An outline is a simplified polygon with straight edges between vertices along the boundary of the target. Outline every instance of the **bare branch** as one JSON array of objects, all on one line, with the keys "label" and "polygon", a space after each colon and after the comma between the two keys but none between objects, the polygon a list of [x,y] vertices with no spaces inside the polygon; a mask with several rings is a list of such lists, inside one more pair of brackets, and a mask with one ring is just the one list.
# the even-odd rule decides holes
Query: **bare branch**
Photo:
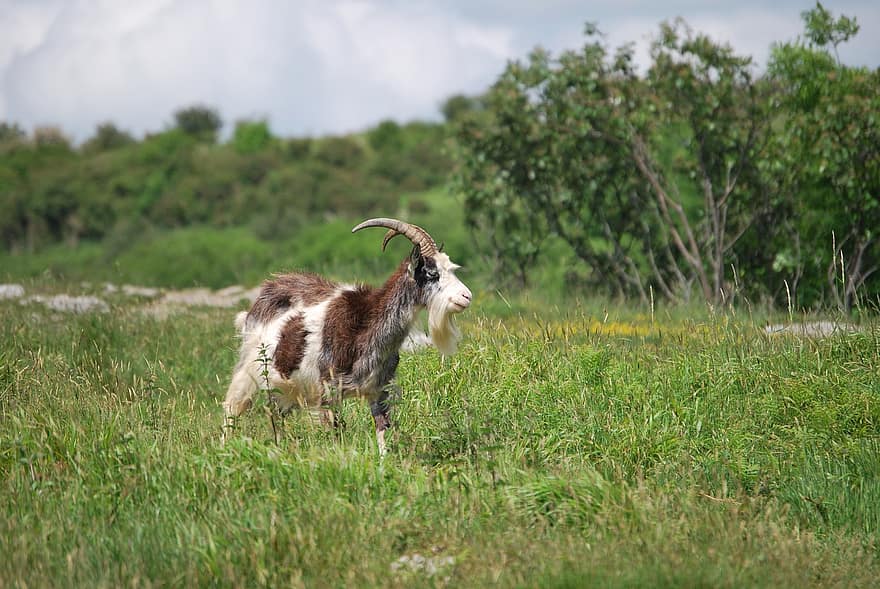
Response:
[{"label": "bare branch", "polygon": [[[633,158],[638,168],[654,189],[663,218],[666,222],[676,247],[695,272],[699,279],[705,296],[708,301],[712,299],[712,292],[707,279],[697,243],[681,204],[670,197],[660,182],[656,174],[647,163],[647,151],[643,141],[639,138],[634,139]],[[669,212],[669,206],[673,209],[680,221],[689,245],[686,246]]]}]

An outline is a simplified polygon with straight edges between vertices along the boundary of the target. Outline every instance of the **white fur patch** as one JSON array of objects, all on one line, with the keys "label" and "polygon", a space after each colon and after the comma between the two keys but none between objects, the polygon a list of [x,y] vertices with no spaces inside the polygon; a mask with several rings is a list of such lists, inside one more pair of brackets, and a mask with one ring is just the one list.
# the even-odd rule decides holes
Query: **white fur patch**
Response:
[{"label": "white fur patch", "polygon": [[439,289],[428,302],[427,306],[430,337],[440,353],[447,356],[455,353],[460,335],[453,318],[454,314],[464,309],[470,302],[471,292],[455,275],[455,270],[461,267],[451,261],[447,254],[440,252],[433,256],[440,271]]},{"label": "white fur patch", "polygon": [[[332,296],[317,304],[309,306],[296,305],[267,323],[258,325],[246,332],[242,332],[243,348],[248,350],[248,355],[244,360],[247,369],[261,389],[274,388],[280,391],[279,405],[282,409],[295,405],[304,405],[315,407],[320,405],[323,389],[314,385],[321,381],[319,364],[322,348],[323,325],[327,309],[331,302],[347,288],[343,287],[336,290]],[[274,355],[284,327],[291,318],[300,315],[302,316],[307,333],[305,351],[299,367],[288,379],[279,373],[274,364]],[[260,357],[260,348],[265,345],[265,351],[267,376],[262,374],[264,367]],[[236,326],[240,322],[237,315]]]}]

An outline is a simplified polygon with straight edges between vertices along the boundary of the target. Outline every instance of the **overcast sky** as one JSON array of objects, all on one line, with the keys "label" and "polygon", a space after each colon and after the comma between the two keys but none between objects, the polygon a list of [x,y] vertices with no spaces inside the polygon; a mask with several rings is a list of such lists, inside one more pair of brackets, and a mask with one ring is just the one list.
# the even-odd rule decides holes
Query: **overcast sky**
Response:
[{"label": "overcast sky", "polygon": [[[434,0],[0,0],[0,120],[17,122],[29,130],[40,125],[57,125],[79,142],[90,136],[98,123],[109,120],[138,136],[167,127],[176,109],[196,103],[217,107],[227,126],[240,118],[266,118],[279,136],[314,135],[361,130],[382,120],[439,119],[439,104],[453,93],[479,93],[495,80],[508,60],[522,58],[537,44],[554,51],[582,46],[584,22],[597,21],[612,47],[631,40],[640,44],[639,61],[645,64],[647,41],[663,20],[682,16],[698,31],[704,32],[765,64],[771,42],[792,40],[803,31],[800,13],[812,6],[808,1],[702,0],[671,0],[665,3],[639,0]],[[880,64],[880,0],[829,0],[823,4],[836,14],[855,16],[862,27],[858,37],[841,51],[843,62],[875,68]]]}]

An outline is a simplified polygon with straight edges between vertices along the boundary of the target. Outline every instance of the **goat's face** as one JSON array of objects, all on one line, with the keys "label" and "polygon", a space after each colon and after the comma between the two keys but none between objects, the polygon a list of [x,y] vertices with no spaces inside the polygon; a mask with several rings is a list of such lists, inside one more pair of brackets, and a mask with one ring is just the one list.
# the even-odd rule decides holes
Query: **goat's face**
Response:
[{"label": "goat's face", "polygon": [[454,272],[461,267],[451,261],[447,254],[439,252],[431,256],[422,256],[415,250],[413,259],[414,267],[414,277],[422,292],[424,304],[436,313],[453,314],[463,311],[471,304],[472,292],[458,278]]},{"label": "goat's face", "polygon": [[414,248],[412,263],[413,277],[419,288],[423,304],[427,307],[430,337],[437,348],[444,355],[452,355],[456,352],[459,333],[453,321],[453,315],[459,313],[470,305],[472,293],[455,275],[455,271],[459,266],[453,263],[445,253],[438,252],[430,256],[423,256]]},{"label": "goat's face", "polygon": [[414,245],[408,265],[408,275],[415,283],[418,289],[417,302],[427,308],[430,333],[433,342],[441,353],[449,355],[455,352],[458,334],[452,319],[454,314],[460,313],[470,305],[472,293],[455,275],[455,270],[460,267],[453,263],[423,228],[393,218],[374,218],[363,222],[353,228],[352,233],[368,227],[384,227],[389,229],[382,242],[383,251],[389,241],[397,235],[405,235]]}]

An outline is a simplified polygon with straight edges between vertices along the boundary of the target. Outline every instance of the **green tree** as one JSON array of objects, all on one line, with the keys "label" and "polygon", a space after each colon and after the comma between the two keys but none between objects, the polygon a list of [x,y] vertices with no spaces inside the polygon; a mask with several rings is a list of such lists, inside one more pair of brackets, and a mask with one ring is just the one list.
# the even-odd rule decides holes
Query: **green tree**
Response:
[{"label": "green tree", "polygon": [[299,161],[307,159],[311,155],[313,139],[306,137],[301,138],[292,138],[284,142],[282,150],[287,159],[294,161]]},{"label": "green tree", "polygon": [[23,182],[19,170],[10,164],[8,157],[0,158],[0,242],[4,247],[14,251],[21,249],[24,245],[26,217],[26,187]]},{"label": "green tree", "polygon": [[355,168],[359,166],[364,162],[365,156],[363,147],[354,139],[350,137],[328,137],[316,145],[315,154],[315,158],[319,161],[330,166],[338,168]]},{"label": "green tree", "polygon": [[267,121],[263,120],[257,121],[237,121],[232,140],[233,146],[238,153],[246,155],[251,155],[263,150],[271,144],[273,140],[273,136],[271,132]]},{"label": "green tree", "polygon": [[627,171],[633,167],[628,157],[627,139],[631,131],[621,115],[633,107],[635,97],[623,98],[636,89],[629,50],[623,51],[611,61],[595,27],[587,27],[588,43],[581,52],[567,51],[554,63],[546,51],[538,49],[531,53],[528,63],[512,63],[484,98],[487,110],[482,116],[462,118],[458,139],[462,148],[456,180],[458,189],[465,193],[466,223],[487,239],[497,273],[515,276],[520,284],[524,283],[548,233],[562,239],[590,270],[596,285],[603,284],[615,293],[647,296],[636,261],[641,243],[630,236],[643,232],[633,201],[645,200],[646,186]]},{"label": "green tree", "polygon": [[[532,53],[527,64],[512,62],[485,97],[486,113],[464,119],[458,126],[459,155],[455,186],[465,194],[466,219],[480,235],[504,235],[491,243],[503,272],[507,264],[526,272],[547,232],[563,240],[590,271],[595,285],[604,285],[615,293],[647,299],[652,288],[672,298],[686,298],[695,283],[706,301],[717,303],[732,295],[724,272],[733,255],[732,250],[760,210],[745,179],[761,177],[754,171],[767,119],[749,71],[750,60],[689,30],[681,21],[664,25],[652,51],[654,63],[646,81],[635,74],[631,45],[609,54],[595,25],[586,26],[587,44],[579,51],[567,51],[555,60],[540,48]],[[674,158],[668,157],[670,136],[678,141]]]},{"label": "green tree", "polygon": [[369,145],[376,151],[381,152],[398,153],[403,147],[403,136],[400,125],[390,120],[386,120],[381,122],[374,128],[369,131],[367,135]]},{"label": "green tree", "polygon": [[105,122],[98,125],[94,135],[83,144],[82,151],[89,153],[96,153],[106,151],[133,144],[135,141],[131,134],[118,128],[113,122]]},{"label": "green tree", "polygon": [[456,94],[446,99],[441,106],[440,110],[443,115],[444,119],[447,123],[453,123],[459,121],[465,116],[471,113],[478,112],[483,108],[483,104],[479,98],[467,96],[462,94]]},{"label": "green tree", "polygon": [[222,120],[217,110],[213,108],[202,105],[194,105],[176,111],[174,114],[175,126],[183,132],[200,140],[207,141],[212,143],[216,141],[218,133],[222,126]]},{"label": "green tree", "polygon": [[58,126],[42,126],[34,129],[33,134],[33,144],[39,150],[59,152],[71,152],[71,141]]},{"label": "green tree", "polygon": [[804,252],[792,265],[806,273],[824,274],[828,290],[839,308],[848,311],[880,267],[880,128],[880,71],[842,65],[837,55],[837,47],[855,35],[859,28],[855,19],[843,16],[836,19],[818,2],[816,7],[801,14],[805,23],[805,38],[773,47],[770,72],[783,91],[783,104],[787,113],[784,126],[791,150],[795,153],[793,190],[802,196],[797,204],[800,215],[799,236],[805,243]]},{"label": "green tree", "polygon": [[[737,55],[730,46],[719,44],[702,34],[696,34],[681,20],[661,25],[660,37],[652,44],[653,64],[647,77],[653,96],[648,111],[658,116],[661,126],[652,128],[649,137],[633,136],[633,159],[639,171],[652,187],[653,203],[666,233],[681,261],[678,270],[684,275],[694,277],[705,300],[716,303],[730,299],[735,294],[731,267],[738,242],[752,227],[758,217],[770,209],[772,198],[760,169],[761,161],[768,156],[767,146],[770,118],[767,96],[753,77],[750,57]],[[670,160],[660,151],[661,139],[671,134],[679,136],[681,150]]]}]

